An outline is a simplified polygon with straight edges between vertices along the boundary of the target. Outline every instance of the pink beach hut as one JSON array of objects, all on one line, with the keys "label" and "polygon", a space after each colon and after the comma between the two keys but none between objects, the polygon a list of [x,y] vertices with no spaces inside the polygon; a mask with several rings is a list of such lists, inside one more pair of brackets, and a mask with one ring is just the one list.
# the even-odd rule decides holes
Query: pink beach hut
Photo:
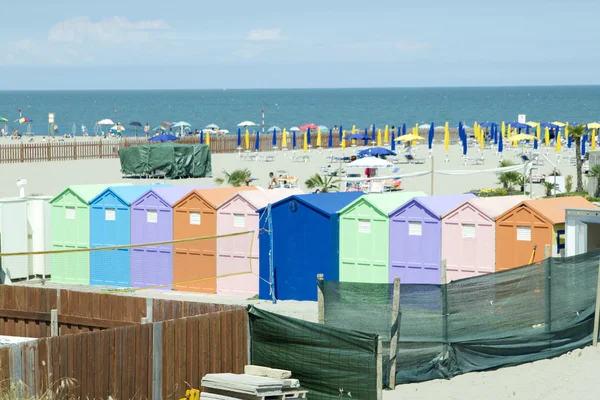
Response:
[{"label": "pink beach hut", "polygon": [[[131,208],[131,244],[140,244],[173,241],[173,205],[193,190],[213,187],[209,186],[182,186],[160,187],[154,188],[146,192],[133,202]],[[132,249],[131,256],[131,287],[143,287],[172,284],[173,280],[173,244],[147,246]],[[168,285],[165,289],[172,289]]]},{"label": "pink beach hut", "polygon": [[401,278],[401,283],[414,284],[440,284],[441,280],[440,267],[442,258],[441,249],[441,217],[450,210],[470,199],[475,198],[473,194],[457,194],[422,197],[416,197],[390,213],[390,283],[397,276]]},{"label": "pink beach hut", "polygon": [[[225,295],[251,297],[258,294],[259,285],[258,281],[259,271],[259,247],[258,238],[259,229],[266,229],[263,221],[259,221],[259,214],[255,211],[293,195],[304,193],[299,189],[282,189],[243,191],[235,194],[220,206],[217,210],[217,235],[222,235],[253,230],[253,238],[250,234],[217,239],[217,261],[216,268],[217,274],[216,293]],[[241,273],[230,277],[224,275]],[[250,248],[251,240],[253,240],[251,252]]]},{"label": "pink beach hut", "polygon": [[519,195],[470,199],[447,213],[442,218],[442,259],[446,259],[447,280],[451,281],[495,272],[496,218],[523,201],[530,199],[525,196]]}]

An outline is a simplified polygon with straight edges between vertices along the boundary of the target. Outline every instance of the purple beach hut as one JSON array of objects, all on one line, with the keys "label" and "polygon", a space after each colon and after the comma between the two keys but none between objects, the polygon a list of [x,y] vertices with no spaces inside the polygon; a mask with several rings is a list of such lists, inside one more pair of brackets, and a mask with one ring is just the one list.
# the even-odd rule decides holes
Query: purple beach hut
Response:
[{"label": "purple beach hut", "polygon": [[396,276],[400,277],[402,283],[411,284],[440,284],[441,280],[440,272],[442,241],[441,217],[449,211],[466,201],[476,197],[472,194],[460,194],[456,195],[447,195],[420,197],[416,197],[390,213],[390,282],[393,282]]},{"label": "purple beach hut", "polygon": [[[140,244],[173,241],[173,205],[193,190],[213,187],[209,186],[183,186],[161,187],[154,188],[146,192],[133,202],[131,209],[131,244]],[[172,284],[173,278],[173,244],[149,246],[131,249],[131,287],[143,287]],[[172,287],[165,287],[166,290]]]}]

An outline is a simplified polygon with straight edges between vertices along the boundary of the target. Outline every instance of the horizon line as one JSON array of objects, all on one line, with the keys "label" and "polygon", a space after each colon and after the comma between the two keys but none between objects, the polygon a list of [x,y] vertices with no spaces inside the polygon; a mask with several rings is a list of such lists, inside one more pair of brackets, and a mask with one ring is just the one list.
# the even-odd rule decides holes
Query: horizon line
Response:
[{"label": "horizon line", "polygon": [[479,88],[483,89],[496,88],[553,88],[576,87],[599,87],[600,84],[556,84],[552,85],[466,85],[428,86],[373,86],[351,87],[279,87],[263,88],[259,87],[239,88],[235,87],[229,88],[188,88],[184,89],[156,88],[130,88],[126,89],[120,88],[116,89],[106,88],[56,89],[51,88],[45,89],[4,89],[0,88],[0,91],[10,92],[61,91],[67,92],[90,91],[191,91],[239,91],[262,90],[266,91],[275,90],[356,90],[379,89],[474,89]]}]

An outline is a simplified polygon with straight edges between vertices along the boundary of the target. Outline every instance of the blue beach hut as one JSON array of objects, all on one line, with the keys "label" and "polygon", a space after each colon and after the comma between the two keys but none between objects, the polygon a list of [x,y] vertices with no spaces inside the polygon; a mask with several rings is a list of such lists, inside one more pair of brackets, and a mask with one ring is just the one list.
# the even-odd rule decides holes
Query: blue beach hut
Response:
[{"label": "blue beach hut", "polygon": [[[273,286],[276,298],[282,300],[317,301],[316,280],[317,274],[324,274],[324,280],[339,281],[339,216],[337,212],[361,196],[361,192],[344,192],[342,193],[331,193],[294,195],[272,204],[269,215],[267,207],[257,210],[259,214],[259,299],[270,299],[271,279],[270,254],[273,260]],[[272,227],[268,228],[270,215]]]},{"label": "blue beach hut", "polygon": [[[171,185],[135,185],[133,186],[109,187],[103,191],[90,202],[90,248],[97,248],[127,245],[131,244],[131,206],[142,194],[155,187],[162,187]],[[90,252],[90,284],[98,286],[113,286],[130,287],[130,248],[122,249]]]}]

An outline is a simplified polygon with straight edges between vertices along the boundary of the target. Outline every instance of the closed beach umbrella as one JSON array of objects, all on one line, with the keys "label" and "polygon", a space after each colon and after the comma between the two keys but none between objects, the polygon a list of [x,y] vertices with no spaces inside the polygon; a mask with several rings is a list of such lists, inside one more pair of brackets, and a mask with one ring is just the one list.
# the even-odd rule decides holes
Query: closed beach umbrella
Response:
[{"label": "closed beach umbrella", "polygon": [[403,123],[402,128],[402,135],[405,135],[406,133],[406,125],[407,124]]},{"label": "closed beach umbrella", "polygon": [[498,139],[498,153],[502,153],[503,151],[503,137],[501,134]]},{"label": "closed beach umbrella", "polygon": [[431,150],[432,148],[433,141],[434,137],[434,123],[432,122],[429,129],[428,144],[428,149]]},{"label": "closed beach umbrella", "polygon": [[356,127],[354,126],[356,125],[353,125],[351,130],[351,134],[355,134]]},{"label": "closed beach umbrella", "polygon": [[272,145],[273,147],[277,147],[277,130],[275,129],[273,129],[272,134]]},{"label": "closed beach umbrella", "polygon": [[381,129],[380,131],[380,128],[377,132],[377,145],[379,146],[383,145],[382,144]]},{"label": "closed beach umbrella", "polygon": [[466,156],[467,152],[467,140],[465,135],[463,135],[463,143],[462,141],[463,147],[463,156]]},{"label": "closed beach umbrella", "polygon": [[260,134],[258,130],[256,131],[255,146],[255,151],[257,151],[258,152],[260,148]]},{"label": "closed beach umbrella", "polygon": [[310,127],[304,134],[303,147],[303,151],[306,152],[307,152],[308,148],[308,138],[310,130]]},{"label": "closed beach umbrella", "polygon": [[591,143],[591,150],[594,151],[595,151],[596,143],[596,138],[597,130],[595,129],[592,130]]},{"label": "closed beach umbrella", "polygon": [[330,148],[334,147],[333,146],[333,129],[330,129],[329,133],[328,146]]},{"label": "closed beach umbrella", "polygon": [[561,142],[560,131],[557,131],[556,138],[556,152],[559,153],[560,153],[561,149]]},{"label": "closed beach umbrella", "polygon": [[341,137],[340,142],[342,150],[346,149],[345,148],[346,143],[345,135],[345,131],[340,131],[341,133]]},{"label": "closed beach umbrella", "polygon": [[544,138],[545,146],[549,146],[550,142],[550,138],[549,127],[546,127],[545,130],[545,134]]},{"label": "closed beach umbrella", "polygon": [[292,141],[293,149],[296,149],[297,145],[296,136],[296,130],[295,130],[291,132],[293,133]]},{"label": "closed beach umbrella", "polygon": [[505,123],[506,122],[502,121],[501,128],[501,134],[503,138],[506,137],[506,130]]},{"label": "closed beach umbrella", "polygon": [[[565,139],[569,139],[569,123],[567,122],[566,124],[565,122],[564,129],[565,127],[564,131]],[[570,146],[569,147],[570,149]]]},{"label": "closed beach umbrella", "polygon": [[237,135],[237,147],[240,148],[241,148],[241,128],[238,128]]},{"label": "closed beach umbrella", "polygon": [[344,135],[343,128],[341,124],[339,128],[339,132],[340,144],[342,141],[342,139]]},{"label": "closed beach umbrella", "polygon": [[[569,149],[572,147],[572,136],[568,136],[567,141],[567,145]],[[565,136],[567,135],[567,131],[565,128]]]},{"label": "closed beach umbrella", "polygon": [[389,132],[388,125],[385,126],[384,135],[384,142],[385,144],[389,143]]},{"label": "closed beach umbrella", "polygon": [[365,128],[364,135],[365,136],[364,143],[365,146],[368,145],[369,138],[368,133],[368,128]]},{"label": "closed beach umbrella", "polygon": [[586,152],[586,143],[588,139],[588,134],[585,134],[581,142],[581,156],[584,156]]},{"label": "closed beach umbrella", "polygon": [[321,130],[319,127],[317,130],[317,147],[321,147]]},{"label": "closed beach umbrella", "polygon": [[200,134],[199,142],[201,145],[204,141],[203,135],[203,131],[201,129]]},{"label": "closed beach umbrella", "polygon": [[538,139],[536,135],[536,138],[534,140],[534,150],[537,150],[538,148]]},{"label": "closed beach umbrella", "polygon": [[245,136],[245,146],[246,150],[249,150],[249,146],[250,142],[249,137],[249,132],[247,128],[246,127]]},{"label": "closed beach umbrella", "polygon": [[311,129],[309,126],[308,128],[305,135],[305,140],[307,143],[307,145],[311,145]]},{"label": "closed beach umbrella", "polygon": [[207,130],[206,135],[206,143],[209,147],[210,145],[210,130]]},{"label": "closed beach umbrella", "polygon": [[282,134],[282,148],[287,148],[287,133],[285,127]]},{"label": "closed beach umbrella", "polygon": [[448,153],[449,151],[449,138],[450,134],[449,131],[449,127],[448,122],[446,122],[444,128],[444,142],[445,152]]},{"label": "closed beach umbrella", "polygon": [[395,142],[395,134],[394,130],[392,130],[391,135],[391,149],[392,151],[395,150],[396,147]]}]

